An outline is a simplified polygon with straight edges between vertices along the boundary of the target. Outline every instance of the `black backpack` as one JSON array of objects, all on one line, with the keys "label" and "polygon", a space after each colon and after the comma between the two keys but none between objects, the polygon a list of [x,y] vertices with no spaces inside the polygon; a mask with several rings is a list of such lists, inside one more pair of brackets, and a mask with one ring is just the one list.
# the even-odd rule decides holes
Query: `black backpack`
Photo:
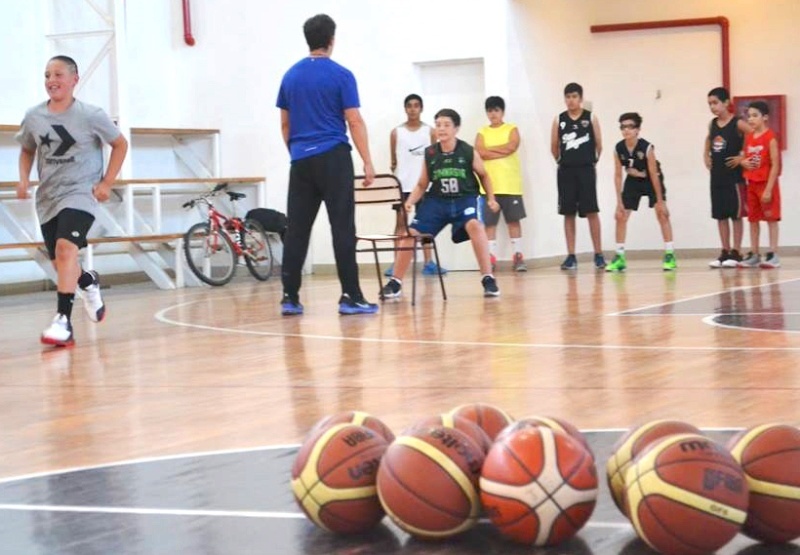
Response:
[{"label": "black backpack", "polygon": [[282,240],[286,231],[287,225],[287,219],[286,215],[276,210],[265,208],[256,208],[247,212],[245,219],[253,219],[259,222],[265,231],[279,234]]}]

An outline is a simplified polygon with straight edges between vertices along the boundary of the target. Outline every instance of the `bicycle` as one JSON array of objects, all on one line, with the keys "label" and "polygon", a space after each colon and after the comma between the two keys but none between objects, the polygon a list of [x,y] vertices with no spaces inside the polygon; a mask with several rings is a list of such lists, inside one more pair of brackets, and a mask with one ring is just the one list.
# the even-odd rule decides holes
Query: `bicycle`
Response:
[{"label": "bicycle", "polygon": [[[228,183],[219,183],[210,192],[182,204],[183,208],[192,208],[196,206],[205,206],[207,221],[197,223],[191,226],[184,235],[183,247],[189,269],[202,281],[213,286],[220,286],[229,282],[234,276],[238,261],[242,256],[250,273],[258,280],[265,281],[271,277],[273,269],[273,259],[272,250],[267,234],[261,225],[255,220],[236,218],[235,202],[247,197],[244,193],[227,191]],[[210,200],[224,190],[233,205],[233,216],[227,217],[216,209]]]}]

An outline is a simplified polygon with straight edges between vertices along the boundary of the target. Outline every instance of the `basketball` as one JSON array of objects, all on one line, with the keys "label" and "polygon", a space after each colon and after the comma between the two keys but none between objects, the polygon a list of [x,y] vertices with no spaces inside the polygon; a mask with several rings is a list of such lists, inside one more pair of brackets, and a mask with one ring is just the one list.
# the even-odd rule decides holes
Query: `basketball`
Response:
[{"label": "basketball", "polygon": [[448,414],[465,418],[477,424],[489,437],[493,442],[501,430],[515,420],[503,410],[490,404],[482,403],[473,403],[459,406],[451,410]]},{"label": "basketball", "polygon": [[589,520],[596,504],[598,480],[593,458],[577,440],[562,432],[540,426],[518,430],[495,443],[486,458],[480,478],[481,498],[486,514],[502,535],[517,542],[542,546],[552,546],[569,539]]},{"label": "basketball", "polygon": [[319,420],[308,433],[307,437],[310,437],[319,431],[335,424],[348,423],[366,427],[378,433],[385,438],[388,444],[395,440],[394,432],[379,419],[366,412],[360,411],[346,411],[327,416]]},{"label": "basketball", "polygon": [[475,423],[465,418],[448,414],[443,414],[438,416],[426,418],[415,423],[407,429],[410,430],[439,426],[449,428],[454,428],[468,435],[474,442],[480,446],[485,454],[487,454],[493,442],[486,433]]},{"label": "basketball", "polygon": [[594,454],[589,444],[584,435],[580,432],[576,426],[563,419],[555,417],[532,416],[520,419],[504,428],[495,439],[495,441],[500,441],[506,436],[516,431],[523,429],[539,426],[544,426],[549,428],[569,435],[578,441],[594,458]]},{"label": "basketball", "polygon": [[667,555],[697,555],[715,552],[730,541],[740,530],[746,519],[749,493],[745,476],[740,466],[727,450],[704,436],[696,434],[670,435],[653,443],[638,456],[627,472],[625,480],[628,515],[639,537],[654,549]]},{"label": "basketball", "polygon": [[293,464],[291,486],[296,501],[307,516],[320,527],[333,532],[349,534],[364,532],[375,526],[383,518],[384,513],[377,496],[375,482],[380,460],[389,445],[381,435],[368,428],[351,424],[336,424],[309,437],[300,448]]},{"label": "basketball", "polygon": [[411,431],[399,437],[388,447],[381,463],[377,478],[377,489],[380,500],[386,512],[399,527],[415,537],[423,539],[444,539],[466,531],[477,523],[480,512],[478,481],[484,458],[483,450],[467,435],[457,429],[435,426]]},{"label": "basketball", "polygon": [[607,478],[609,490],[618,509],[627,517],[624,499],[625,486],[625,475],[638,454],[645,450],[648,445],[657,440],[672,434],[701,434],[700,430],[688,423],[670,420],[655,420],[633,428],[615,443],[612,454],[607,463]]},{"label": "basketball", "polygon": [[741,532],[754,539],[766,543],[778,543],[789,542],[800,537],[800,429],[792,426],[777,424],[768,424],[749,429],[732,438],[728,446],[735,460],[742,466],[750,491],[750,500],[747,519]]}]

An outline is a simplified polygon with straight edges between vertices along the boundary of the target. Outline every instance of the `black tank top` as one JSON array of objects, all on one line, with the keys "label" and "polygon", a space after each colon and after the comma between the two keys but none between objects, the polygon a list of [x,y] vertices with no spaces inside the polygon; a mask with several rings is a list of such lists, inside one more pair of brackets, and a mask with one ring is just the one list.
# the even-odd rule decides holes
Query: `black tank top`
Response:
[{"label": "black tank top", "polygon": [[455,198],[469,196],[477,196],[479,192],[478,180],[473,171],[474,150],[470,145],[458,139],[453,152],[446,153],[442,151],[440,142],[425,149],[425,159],[430,185],[425,195],[443,198]]},{"label": "black tank top", "polygon": [[560,154],[558,163],[563,166],[584,166],[596,164],[596,146],[591,111],[584,110],[577,119],[572,119],[566,110],[559,115],[558,129]]},{"label": "black tank top", "polygon": [[712,166],[712,174],[719,176],[723,176],[734,177],[741,180],[741,167],[731,169],[725,166],[725,160],[729,157],[739,155],[743,148],[744,138],[738,129],[738,117],[733,117],[723,128],[717,124],[718,118],[714,118],[711,122],[709,128],[709,132]]},{"label": "black tank top", "polygon": [[[639,138],[632,151],[629,151],[624,140],[617,143],[615,149],[616,154],[623,169],[630,168],[643,172],[647,175],[648,171],[647,154],[652,145],[646,140]],[[630,180],[636,182],[641,182],[650,181],[649,174],[646,178],[635,177],[628,174],[626,181]],[[660,178],[663,184],[663,175],[659,161],[657,161],[657,167]]]}]

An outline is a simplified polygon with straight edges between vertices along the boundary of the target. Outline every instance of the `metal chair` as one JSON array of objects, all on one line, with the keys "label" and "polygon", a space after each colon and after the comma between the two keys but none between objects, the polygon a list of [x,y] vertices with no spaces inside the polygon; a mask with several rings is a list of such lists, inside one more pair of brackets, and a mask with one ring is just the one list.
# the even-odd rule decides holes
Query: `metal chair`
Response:
[{"label": "metal chair", "polygon": [[[406,212],[400,182],[393,174],[378,174],[371,186],[364,187],[364,176],[356,176],[355,183],[356,225],[356,253],[373,252],[380,299],[385,300],[382,289],[383,284],[378,252],[413,251],[412,274],[412,306],[415,305],[417,270],[417,251],[420,246],[427,243],[431,243],[436,263],[443,299],[447,298],[438,252],[434,236],[430,234],[422,234],[412,235],[408,229]],[[362,232],[364,228],[375,228],[379,226],[384,229],[391,213],[390,207],[398,205],[402,216],[403,226],[399,234]],[[399,241],[413,239],[413,246],[400,246]],[[380,211],[366,209],[369,207],[380,207]],[[391,223],[394,228],[396,218],[392,217]],[[369,246],[359,246],[363,242],[369,243]],[[367,211],[371,217],[367,217]]]}]

